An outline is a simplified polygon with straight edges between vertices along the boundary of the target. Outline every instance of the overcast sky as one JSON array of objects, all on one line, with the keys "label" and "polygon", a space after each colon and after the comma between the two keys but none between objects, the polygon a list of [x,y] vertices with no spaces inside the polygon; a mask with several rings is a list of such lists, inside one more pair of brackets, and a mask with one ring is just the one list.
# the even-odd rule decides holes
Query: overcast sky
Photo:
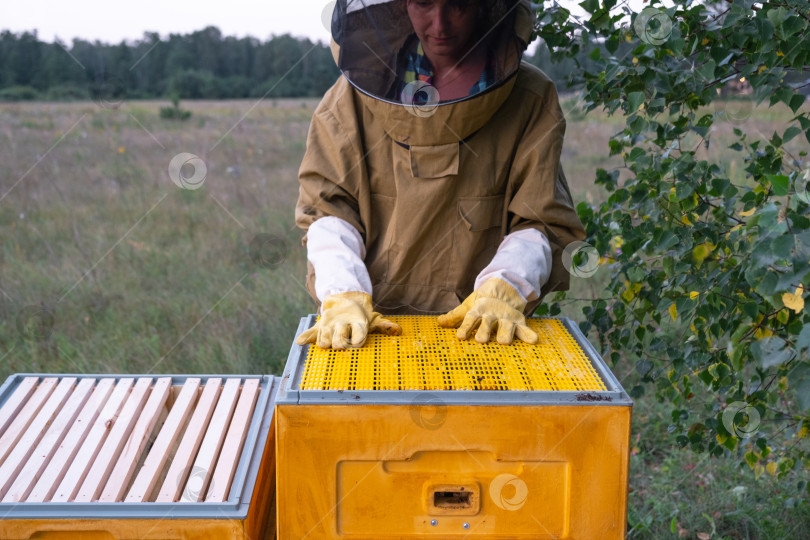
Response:
[{"label": "overcast sky", "polygon": [[[90,41],[99,40],[106,43],[118,43],[122,40],[134,41],[142,38],[145,31],[158,32],[164,39],[171,33],[186,34],[210,25],[217,26],[224,35],[242,37],[247,35],[266,40],[272,35],[290,34],[328,43],[329,34],[322,21],[324,11],[331,0],[229,0],[222,2],[179,0],[139,0],[131,3],[94,0],[72,0],[68,1],[50,0],[3,0],[0,4],[0,30],[10,30],[16,33],[36,30],[41,41],[52,42],[58,38],[69,45],[75,37]],[[583,13],[575,1],[562,0],[561,4],[565,5],[575,13]],[[637,11],[643,7],[642,0],[628,0]]]}]

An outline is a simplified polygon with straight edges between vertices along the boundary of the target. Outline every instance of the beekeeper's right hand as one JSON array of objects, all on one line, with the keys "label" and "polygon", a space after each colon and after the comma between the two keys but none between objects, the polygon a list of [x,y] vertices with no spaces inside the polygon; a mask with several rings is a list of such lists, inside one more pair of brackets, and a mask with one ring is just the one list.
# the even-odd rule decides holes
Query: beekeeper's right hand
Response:
[{"label": "beekeeper's right hand", "polygon": [[322,348],[344,349],[361,347],[365,344],[368,333],[381,332],[390,335],[400,335],[402,331],[401,327],[372,310],[371,296],[363,292],[346,292],[327,296],[322,303],[322,311],[321,316],[314,326],[303,332],[295,341],[300,345],[315,343]]}]

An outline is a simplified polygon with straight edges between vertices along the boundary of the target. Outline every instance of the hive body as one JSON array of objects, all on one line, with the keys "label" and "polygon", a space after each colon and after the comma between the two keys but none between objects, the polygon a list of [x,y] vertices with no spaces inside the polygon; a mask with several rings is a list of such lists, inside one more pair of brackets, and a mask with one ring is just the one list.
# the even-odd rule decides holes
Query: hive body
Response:
[{"label": "hive body", "polygon": [[274,492],[273,398],[277,389],[277,379],[267,376],[145,376],[16,374],[0,388],[0,471],[0,538],[200,539],[259,538],[274,529],[270,517]]},{"label": "hive body", "polygon": [[[371,335],[364,349],[329,352],[315,347],[292,347],[276,402],[277,488],[277,534],[280,539],[304,538],[399,539],[420,538],[625,538],[628,453],[632,401],[575,325],[564,319],[529,319],[529,324],[541,335],[539,344],[506,346],[457,340],[454,330],[439,328],[433,317],[409,316],[391,318],[403,326],[402,336]],[[314,315],[302,320],[299,333],[314,323]]]}]

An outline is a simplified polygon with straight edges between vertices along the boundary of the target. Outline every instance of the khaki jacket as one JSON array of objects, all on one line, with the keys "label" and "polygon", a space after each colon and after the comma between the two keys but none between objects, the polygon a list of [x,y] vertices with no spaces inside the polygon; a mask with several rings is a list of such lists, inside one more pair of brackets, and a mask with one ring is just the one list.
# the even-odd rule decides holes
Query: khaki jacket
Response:
[{"label": "khaki jacket", "polygon": [[[565,123],[553,82],[540,70],[523,62],[514,77],[499,87],[467,100],[441,106],[423,118],[403,106],[383,102],[357,91],[343,76],[325,95],[315,112],[308,133],[306,152],[299,172],[300,190],[295,216],[297,225],[305,230],[319,217],[334,215],[353,225],[361,233],[367,251],[365,262],[372,281],[374,308],[383,313],[440,313],[455,308],[473,289],[476,276],[490,262],[506,234],[526,228],[536,228],[546,235],[552,247],[552,272],[539,297],[551,291],[568,289],[569,274],[560,262],[565,246],[586,236],[576,212],[560,162]],[[307,287],[314,299],[314,269],[308,264]],[[527,313],[534,311],[539,299],[527,306]]]}]

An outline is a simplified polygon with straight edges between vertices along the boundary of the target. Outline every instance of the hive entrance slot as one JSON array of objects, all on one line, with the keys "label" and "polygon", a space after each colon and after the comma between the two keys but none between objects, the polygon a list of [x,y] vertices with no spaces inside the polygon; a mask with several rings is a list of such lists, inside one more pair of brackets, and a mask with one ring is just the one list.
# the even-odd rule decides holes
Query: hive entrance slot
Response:
[{"label": "hive entrance slot", "polygon": [[434,496],[433,505],[437,508],[446,508],[451,509],[468,508],[472,508],[472,492],[463,490],[463,488],[458,491],[438,491],[434,492]]}]

